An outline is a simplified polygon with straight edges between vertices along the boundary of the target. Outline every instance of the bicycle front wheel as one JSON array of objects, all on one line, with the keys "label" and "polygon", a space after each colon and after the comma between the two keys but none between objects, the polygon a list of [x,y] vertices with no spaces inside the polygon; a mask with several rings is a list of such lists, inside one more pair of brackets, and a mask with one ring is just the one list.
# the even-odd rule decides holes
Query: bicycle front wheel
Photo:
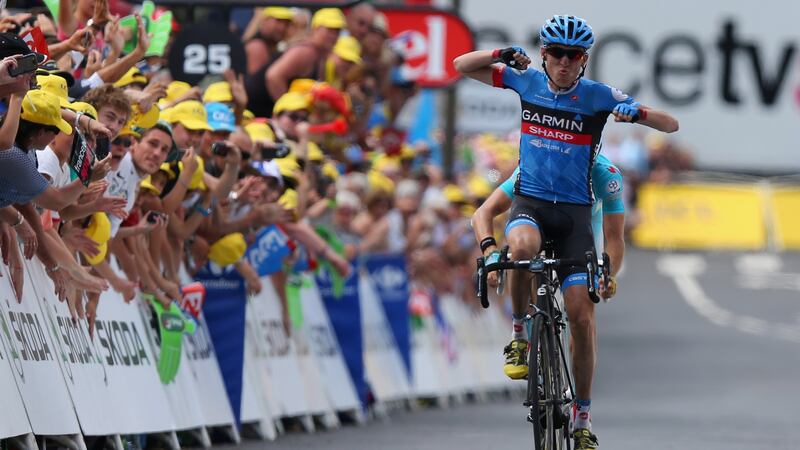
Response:
[{"label": "bicycle front wheel", "polygon": [[560,400],[556,394],[559,390],[553,385],[558,384],[558,378],[554,376],[552,356],[554,352],[553,338],[544,315],[538,314],[532,318],[531,336],[530,341],[528,387],[527,398],[530,409],[528,420],[532,423],[533,429],[535,450],[554,450],[558,448],[557,430],[554,415]]}]

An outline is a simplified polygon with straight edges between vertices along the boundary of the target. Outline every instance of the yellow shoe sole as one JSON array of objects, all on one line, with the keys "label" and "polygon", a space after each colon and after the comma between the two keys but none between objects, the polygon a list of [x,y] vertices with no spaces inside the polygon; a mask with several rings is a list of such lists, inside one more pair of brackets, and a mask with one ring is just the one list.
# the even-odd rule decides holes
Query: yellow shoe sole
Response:
[{"label": "yellow shoe sole", "polygon": [[526,378],[528,374],[528,365],[520,365],[506,364],[503,369],[505,374],[511,379],[515,380],[522,379]]}]

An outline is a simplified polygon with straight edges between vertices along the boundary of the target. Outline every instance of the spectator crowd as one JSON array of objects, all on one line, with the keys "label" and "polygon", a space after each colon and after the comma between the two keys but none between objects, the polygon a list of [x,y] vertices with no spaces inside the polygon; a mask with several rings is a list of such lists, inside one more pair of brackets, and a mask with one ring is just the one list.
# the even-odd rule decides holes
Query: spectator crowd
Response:
[{"label": "spectator crowd", "polygon": [[[56,17],[46,9],[2,12],[0,40],[0,239],[1,253],[18,298],[22,301],[23,259],[41,259],[60,299],[67,301],[74,318],[92,323],[101,314],[100,293],[111,288],[130,301],[139,293],[149,294],[166,306],[181,296],[181,283],[202,269],[234,267],[252,294],[263,289],[257,272],[243,255],[261,229],[275,224],[293,243],[282,270],[271,275],[286,310],[284,286],[298,258],[327,265],[344,277],[356,268],[359,255],[377,252],[404,252],[416,292],[451,292],[473,301],[472,273],[478,250],[469,226],[470,215],[517,166],[516,141],[483,136],[463,140],[472,155],[449,180],[433,156],[434,142],[406,142],[396,119],[419,88],[403,68],[403,53],[391,41],[386,18],[369,3],[359,3],[345,13],[338,9],[256,8],[241,35],[247,59],[246,74],[229,72],[194,85],[173,79],[166,68],[169,48],[153,54],[145,22],[138,14],[133,29],[123,26],[124,19],[110,13],[107,0],[61,0]],[[663,157],[661,167],[672,164]]]}]

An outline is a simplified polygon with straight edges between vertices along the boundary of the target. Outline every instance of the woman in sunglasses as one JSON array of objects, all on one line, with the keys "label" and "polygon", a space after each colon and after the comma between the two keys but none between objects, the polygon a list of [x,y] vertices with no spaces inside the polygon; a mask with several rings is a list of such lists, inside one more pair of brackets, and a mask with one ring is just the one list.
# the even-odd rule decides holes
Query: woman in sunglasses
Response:
[{"label": "woman in sunglasses", "polygon": [[[619,122],[636,122],[664,132],[678,131],[678,121],[665,112],[645,107],[626,94],[605,84],[583,78],[590,51],[595,39],[592,29],[584,19],[568,15],[556,15],[546,21],[540,30],[542,70],[528,70],[531,61],[523,49],[515,46],[502,49],[472,52],[454,59],[455,68],[464,75],[495,87],[511,89],[519,94],[522,107],[519,170],[514,189],[514,198],[506,227],[506,238],[515,259],[529,259],[540,252],[543,234],[553,241],[556,256],[562,258],[582,258],[586,251],[594,250],[591,222],[592,186],[591,171],[600,148],[603,128],[610,114]],[[575,450],[597,449],[597,437],[592,433],[589,408],[596,355],[594,305],[589,298],[585,280],[580,280],[586,268],[575,266],[558,272],[565,301],[573,340],[572,363],[577,395],[573,411]],[[512,340],[504,349],[506,375],[513,379],[522,379],[528,375],[527,359],[528,343],[527,329],[522,325],[527,311],[532,279],[529,274],[514,273],[510,281],[513,310],[512,321]],[[493,236],[485,236],[481,242],[481,250],[489,263],[498,247]]]}]

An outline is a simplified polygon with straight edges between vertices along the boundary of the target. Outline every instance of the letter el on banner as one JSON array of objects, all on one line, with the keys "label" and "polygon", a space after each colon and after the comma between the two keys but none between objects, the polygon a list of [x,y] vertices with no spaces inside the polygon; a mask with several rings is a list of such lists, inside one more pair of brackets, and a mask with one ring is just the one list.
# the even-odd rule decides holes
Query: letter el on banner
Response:
[{"label": "letter el on banner", "polygon": [[411,373],[410,315],[408,305],[410,296],[409,283],[404,254],[373,254],[365,257],[365,265],[373,284],[376,289],[387,318],[398,349],[406,369],[406,375],[410,377]]},{"label": "letter el on banner", "polygon": [[714,249],[762,249],[766,244],[766,226],[763,215],[764,203],[759,187],[752,185],[712,184],[677,184],[661,185],[649,183],[642,186],[639,195],[639,207],[642,214],[642,222],[634,229],[633,236],[636,245],[651,248]]}]

